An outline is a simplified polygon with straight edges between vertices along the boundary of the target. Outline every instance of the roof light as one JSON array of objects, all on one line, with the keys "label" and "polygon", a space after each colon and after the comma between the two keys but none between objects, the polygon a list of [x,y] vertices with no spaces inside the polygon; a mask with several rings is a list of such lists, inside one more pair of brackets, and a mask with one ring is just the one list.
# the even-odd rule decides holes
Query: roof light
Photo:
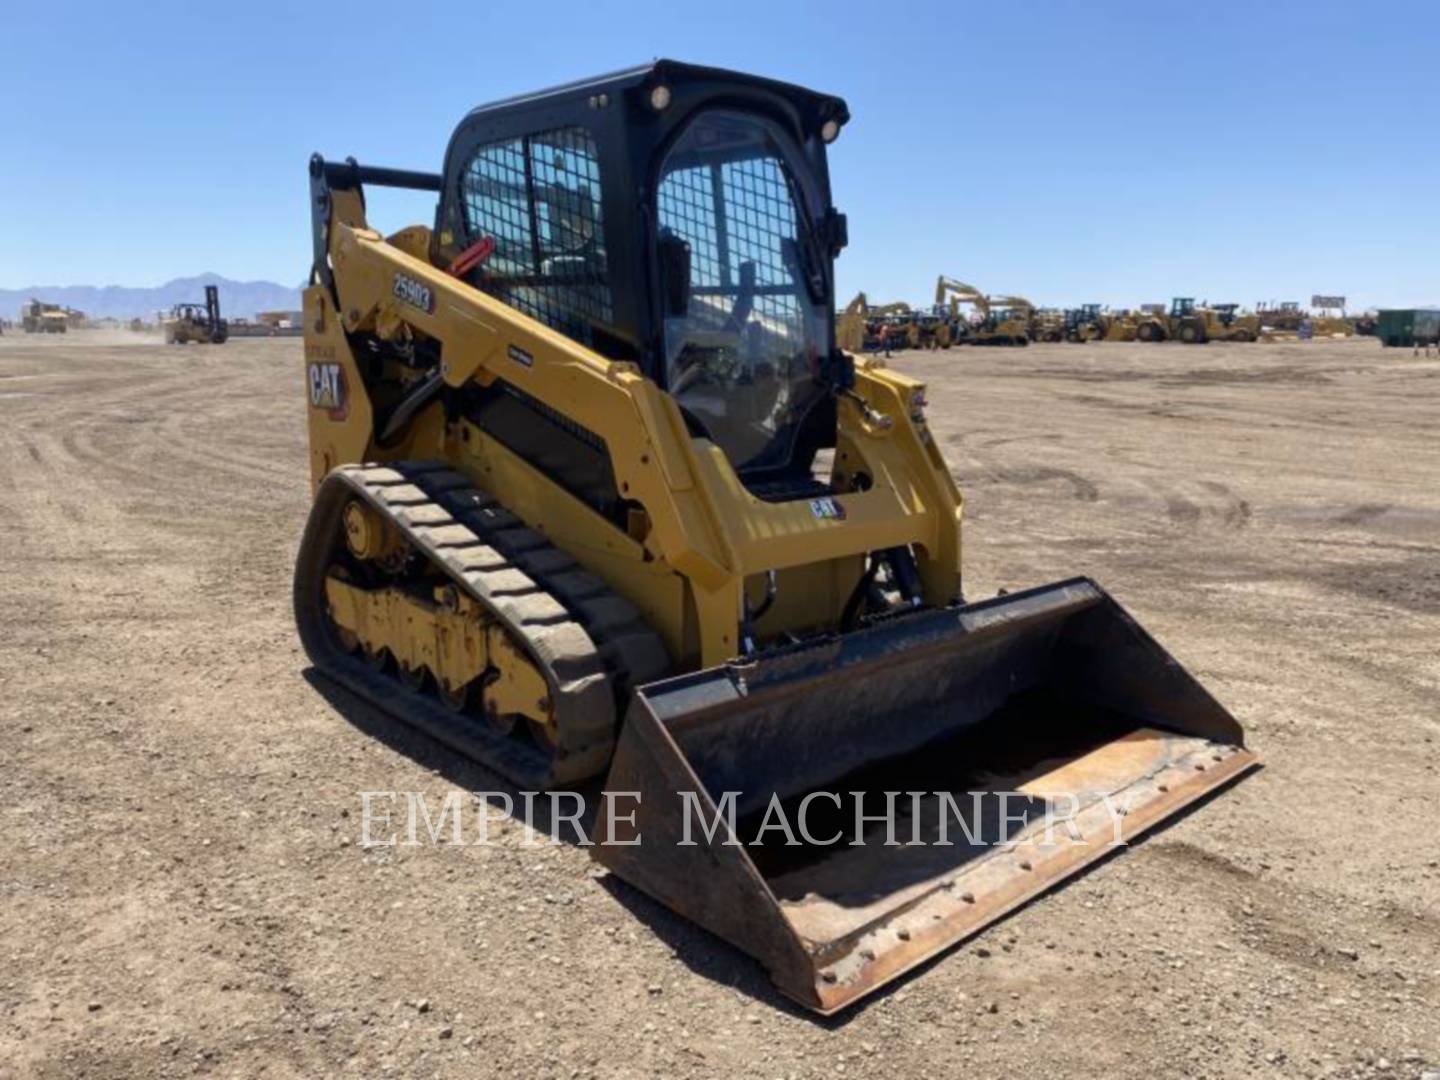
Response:
[{"label": "roof light", "polygon": [[649,97],[649,103],[656,112],[662,111],[670,105],[672,97],[671,91],[668,86],[661,84],[652,88]]},{"label": "roof light", "polygon": [[829,119],[824,122],[821,129],[821,134],[822,140],[826,143],[833,143],[838,136],[840,129],[840,124],[834,119]]}]

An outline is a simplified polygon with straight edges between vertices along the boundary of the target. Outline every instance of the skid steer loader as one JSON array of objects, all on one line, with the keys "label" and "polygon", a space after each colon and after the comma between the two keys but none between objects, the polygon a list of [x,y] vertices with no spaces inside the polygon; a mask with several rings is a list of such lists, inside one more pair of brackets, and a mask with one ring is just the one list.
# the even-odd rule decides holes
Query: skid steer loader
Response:
[{"label": "skid steer loader", "polygon": [[[968,936],[1254,765],[1237,722],[1098,585],[1081,577],[972,603],[961,592],[960,495],[927,423],[922,382],[835,349],[833,260],[846,243],[845,219],[831,204],[826,152],[850,117],[843,100],[765,78],[665,61],[476,109],[458,125],[438,174],[311,159],[314,266],[303,304],[313,504],[297,561],[293,596],[301,640],[318,670],[527,790],[602,781],[618,813],[597,815],[592,853],[618,876],[761,960],[783,992],[822,1014],[834,1012]],[[437,193],[435,221],[384,236],[367,222],[364,189],[382,184]],[[1036,813],[1071,808],[1067,829],[1046,837]],[[798,815],[800,838],[776,842],[776,815]]]}]

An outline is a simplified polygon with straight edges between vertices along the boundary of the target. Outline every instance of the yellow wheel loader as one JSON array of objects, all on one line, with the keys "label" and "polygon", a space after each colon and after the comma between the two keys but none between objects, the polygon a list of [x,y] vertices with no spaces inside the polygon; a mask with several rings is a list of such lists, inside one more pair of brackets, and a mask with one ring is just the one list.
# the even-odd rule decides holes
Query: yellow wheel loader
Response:
[{"label": "yellow wheel loader", "polygon": [[[526,790],[580,785],[598,796],[592,854],[619,877],[761,960],[786,995],[830,1014],[962,940],[1254,765],[1237,722],[1096,583],[1081,577],[988,599],[966,598],[961,580],[961,497],[927,423],[923,383],[835,348],[833,260],[846,243],[845,219],[831,204],[826,153],[850,117],[842,99],[750,75],[665,61],[474,110],[454,130],[439,174],[311,159],[314,265],[303,303],[313,505],[297,559],[293,600],[302,644],[319,671]],[[436,193],[434,225],[379,232],[366,219],[365,189],[387,185]],[[1058,808],[1065,825],[1046,833],[1040,814]]]},{"label": "yellow wheel loader", "polygon": [[1113,311],[1102,314],[1100,323],[1102,330],[1100,340],[1126,342],[1136,340],[1138,320],[1134,313],[1127,310]]},{"label": "yellow wheel loader", "polygon": [[1254,314],[1239,315],[1237,304],[1197,305],[1193,298],[1173,298],[1168,316],[1162,312],[1148,312],[1138,322],[1136,337],[1142,341],[1176,340],[1188,344],[1203,344],[1209,341],[1253,342],[1259,339],[1261,328],[1260,317]]}]

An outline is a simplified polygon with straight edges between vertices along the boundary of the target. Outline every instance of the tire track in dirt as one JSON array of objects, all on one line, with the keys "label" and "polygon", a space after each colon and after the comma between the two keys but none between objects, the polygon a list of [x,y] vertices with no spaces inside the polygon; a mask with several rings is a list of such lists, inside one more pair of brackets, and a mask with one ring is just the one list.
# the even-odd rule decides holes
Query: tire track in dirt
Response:
[{"label": "tire track in dirt", "polygon": [[172,477],[191,472],[184,466],[197,465],[201,474],[227,483],[231,497],[264,499],[263,487],[254,481],[270,483],[293,472],[285,463],[271,463],[237,451],[227,440],[224,417],[187,422],[187,416],[204,416],[204,406],[218,395],[224,401],[226,386],[208,382],[202,388],[189,379],[171,389],[150,387],[115,404],[132,406],[138,397],[159,407],[139,416],[125,415],[122,408],[88,412],[69,425],[63,441],[64,452],[72,460],[100,474],[121,474],[131,493],[183,499],[188,494],[173,487]]},{"label": "tire track in dirt", "polygon": [[1002,481],[1020,486],[1040,485],[1060,481],[1069,486],[1072,498],[1086,502],[1096,502],[1099,498],[1099,488],[1094,482],[1071,470],[1048,466],[1025,466],[999,469],[996,474]]},{"label": "tire track in dirt", "polygon": [[[1365,985],[1366,974],[1356,970],[1355,961],[1337,948],[1348,939],[1348,929],[1332,915],[1346,907],[1342,894],[1279,879],[1275,876],[1246,869],[1222,855],[1185,841],[1157,838],[1145,844],[1148,853],[1167,864],[1166,877],[1185,882],[1188,889],[1211,894],[1231,913],[1246,944],[1274,959],[1324,974],[1328,978],[1349,976],[1358,988]],[[1440,913],[1432,909],[1395,913],[1407,936],[1419,935],[1432,941],[1431,951],[1440,956]]]},{"label": "tire track in dirt", "polygon": [[1392,509],[1392,504],[1365,503],[1359,505],[1332,518],[1334,522],[1347,525],[1359,525],[1368,523],[1385,514]]},{"label": "tire track in dirt", "polygon": [[1226,530],[1237,530],[1249,526],[1253,512],[1248,501],[1238,496],[1226,485],[1218,481],[1200,480],[1195,484],[1208,494],[1192,498],[1183,491],[1170,489],[1157,483],[1153,485],[1164,504],[1165,514],[1171,524],[1187,531],[1197,531],[1208,521],[1216,522]]}]

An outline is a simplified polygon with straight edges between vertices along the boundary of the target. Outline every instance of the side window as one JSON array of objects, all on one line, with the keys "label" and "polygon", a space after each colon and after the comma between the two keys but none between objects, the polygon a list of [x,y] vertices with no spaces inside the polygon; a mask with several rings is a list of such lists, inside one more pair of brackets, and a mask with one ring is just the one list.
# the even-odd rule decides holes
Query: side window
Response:
[{"label": "side window", "polygon": [[464,169],[461,183],[468,238],[472,244],[489,236],[495,243],[494,253],[471,277],[472,283],[511,306],[583,343],[591,344],[593,326],[613,322],[613,308],[604,241],[598,154],[590,134],[582,128],[568,127],[479,146]]}]

